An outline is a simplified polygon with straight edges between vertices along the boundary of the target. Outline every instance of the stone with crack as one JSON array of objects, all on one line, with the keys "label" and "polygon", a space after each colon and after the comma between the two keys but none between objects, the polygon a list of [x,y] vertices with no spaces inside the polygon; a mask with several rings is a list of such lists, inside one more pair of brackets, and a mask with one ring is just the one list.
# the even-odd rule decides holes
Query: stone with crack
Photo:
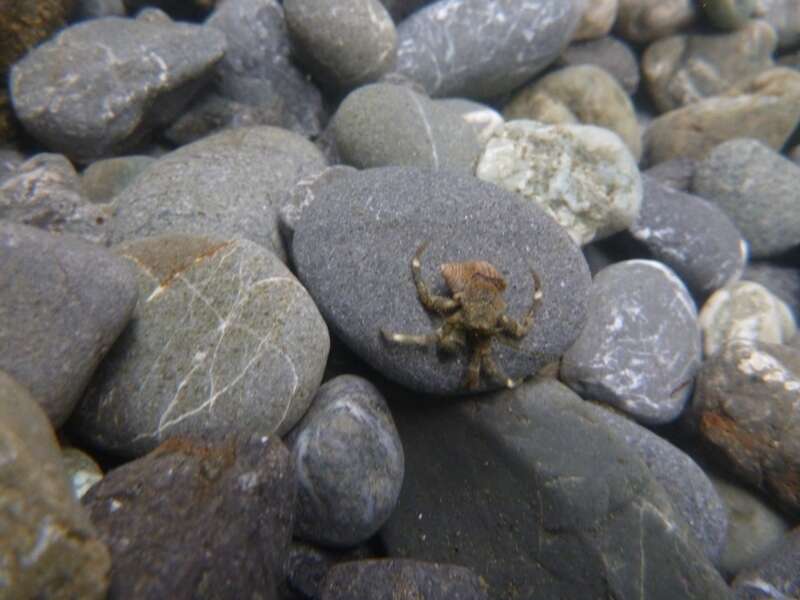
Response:
[{"label": "stone with crack", "polygon": [[328,330],[309,294],[274,254],[250,241],[212,239],[200,236],[174,235],[144,239],[117,246],[115,252],[137,266],[140,300],[131,323],[98,370],[69,425],[76,434],[97,447],[126,456],[140,456],[174,434],[208,436],[246,432],[283,435],[304,415],[320,382],[329,348]]}]

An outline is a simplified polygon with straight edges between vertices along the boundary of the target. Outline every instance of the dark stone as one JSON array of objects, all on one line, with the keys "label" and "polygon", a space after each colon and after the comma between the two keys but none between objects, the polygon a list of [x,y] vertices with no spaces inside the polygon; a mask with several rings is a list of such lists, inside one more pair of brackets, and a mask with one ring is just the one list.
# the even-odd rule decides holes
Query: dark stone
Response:
[{"label": "dark stone", "polygon": [[399,598],[423,598],[427,600],[489,600],[484,587],[479,577],[469,569],[461,566],[430,563],[412,560],[394,559],[357,561],[340,564],[332,568],[325,579],[322,587],[321,600],[395,600]]},{"label": "dark stone", "polygon": [[110,596],[116,600],[150,598],[186,599],[209,598],[275,599],[292,530],[295,485],[288,452],[277,437],[230,438],[206,443],[188,438],[171,438],[148,455],[112,470],[83,497],[83,505],[89,509],[93,523],[111,550],[112,560]]},{"label": "dark stone", "polygon": [[669,188],[682,192],[689,192],[691,187],[693,177],[698,162],[689,158],[683,157],[662,162],[646,170],[643,174]]},{"label": "dark stone", "polygon": [[532,380],[512,390],[484,396],[476,400],[461,399],[447,403],[401,396],[390,403],[406,451],[407,471],[398,507],[380,534],[390,556],[464,565],[486,580],[492,599],[551,598],[562,600],[597,598],[671,600],[678,598],[728,599],[727,586],[704,556],[663,490],[634,452],[594,416],[594,410],[556,380]]}]

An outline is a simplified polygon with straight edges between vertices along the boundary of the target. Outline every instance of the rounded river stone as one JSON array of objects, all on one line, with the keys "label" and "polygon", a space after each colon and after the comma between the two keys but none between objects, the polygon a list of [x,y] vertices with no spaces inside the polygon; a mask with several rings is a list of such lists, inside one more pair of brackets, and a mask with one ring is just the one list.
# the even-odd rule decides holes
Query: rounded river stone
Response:
[{"label": "rounded river stone", "polygon": [[304,415],[321,380],[329,348],[328,329],[307,292],[274,254],[247,240],[215,240],[198,236],[177,235],[142,239],[116,247],[115,252],[137,266],[140,301],[130,324],[96,374],[71,423],[74,432],[104,450],[131,456],[142,455],[172,435],[226,435],[243,431],[260,434],[285,433]]},{"label": "rounded river stone", "polygon": [[[542,297],[530,332],[512,348],[497,340],[492,347],[492,354],[501,371],[513,379],[532,374],[562,354],[576,338],[584,322],[590,275],[584,257],[563,228],[532,203],[521,203],[513,194],[464,174],[409,168],[380,168],[336,180],[317,192],[317,199],[305,209],[294,233],[293,256],[298,275],[308,288],[336,335],[373,367],[410,388],[441,394],[462,393],[468,360],[466,350],[444,357],[436,349],[393,344],[381,337],[380,329],[403,333],[426,334],[440,326],[442,319],[426,310],[420,302],[412,277],[411,260],[422,243],[428,244],[421,258],[421,275],[435,294],[448,294],[438,269],[442,263],[483,260],[498,268],[508,286],[504,293],[508,315],[520,320],[534,301],[534,270],[541,283]],[[484,387],[497,387],[483,376]]]}]

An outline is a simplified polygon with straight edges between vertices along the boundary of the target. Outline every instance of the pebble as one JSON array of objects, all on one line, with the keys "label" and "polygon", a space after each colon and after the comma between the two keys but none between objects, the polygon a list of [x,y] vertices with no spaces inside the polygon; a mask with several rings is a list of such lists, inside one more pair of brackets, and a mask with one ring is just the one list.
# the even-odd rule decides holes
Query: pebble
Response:
[{"label": "pebble", "polygon": [[725,576],[731,578],[741,571],[756,566],[780,541],[789,528],[789,524],[782,516],[771,508],[760,498],[745,488],[722,479],[712,477],[712,481],[720,497],[724,503],[729,517],[725,543],[719,562],[720,571]]},{"label": "pebble", "polygon": [[[292,252],[298,276],[312,295],[331,328],[341,340],[376,370],[412,389],[439,394],[463,393],[468,360],[466,350],[444,357],[432,347],[411,347],[387,342],[380,334],[381,328],[392,332],[422,334],[432,332],[442,321],[422,306],[412,279],[411,262],[421,244],[428,244],[420,259],[422,277],[436,294],[448,294],[438,270],[443,263],[485,259],[499,270],[509,287],[504,294],[508,316],[521,320],[533,302],[534,282],[531,271],[538,273],[542,294],[532,330],[512,348],[501,342],[493,344],[492,354],[499,368],[513,380],[533,373],[562,354],[576,338],[585,319],[585,304],[590,278],[585,259],[563,229],[536,206],[525,204],[498,187],[455,172],[396,167],[367,170],[356,176],[339,179],[318,191],[317,199],[306,208],[295,230]],[[498,383],[482,376],[481,389],[497,388]]]},{"label": "pebble", "polygon": [[381,560],[353,561],[337,565],[329,571],[323,583],[320,600],[350,600],[356,598],[363,600],[382,600],[392,598],[423,598],[427,600],[488,600],[484,585],[480,578],[469,569],[461,566],[431,563],[407,559],[394,558]]},{"label": "pebble", "polygon": [[574,33],[572,39],[577,41],[594,39],[602,37],[609,33],[616,20],[618,11],[618,0],[592,0],[585,3],[585,8]]},{"label": "pebble", "polygon": [[102,204],[110,202],[142,172],[157,160],[150,156],[136,156],[132,155],[95,161],[84,170],[81,176],[81,189],[83,194],[90,202]]},{"label": "pebble", "polygon": [[295,485],[291,470],[289,453],[277,437],[264,436],[208,442],[185,438],[172,438],[147,455],[110,471],[82,500],[102,538],[110,547],[112,559],[110,596],[117,599],[164,598],[187,600],[198,598],[277,598],[277,586],[283,575],[283,561],[291,538]]},{"label": "pebble", "polygon": [[326,161],[313,144],[294,133],[274,127],[254,127],[223,131],[170,153],[148,168],[147,177],[137,178],[115,198],[115,219],[112,237],[114,243],[167,232],[195,233],[199,235],[211,234],[222,237],[245,237],[271,250],[284,260],[285,254],[279,231],[277,214],[297,180],[323,169]]},{"label": "pebble", "polygon": [[89,600],[101,600],[107,598],[108,576],[111,567],[109,552],[94,530],[88,516],[75,499],[63,467],[56,437],[47,417],[27,390],[0,370],[0,497],[0,504],[5,508],[0,514],[0,556],[4,561],[2,596],[9,599],[40,598],[77,598]]},{"label": "pebble", "polygon": [[380,392],[365,378],[343,374],[325,383],[317,392],[308,411],[286,439],[298,481],[298,494],[294,536],[327,546],[349,547],[365,541],[375,534],[389,517],[397,501],[402,483],[404,470],[403,449],[390,412]]},{"label": "pebble", "polygon": [[462,118],[458,112],[400,85],[378,83],[360,87],[345,98],[333,118],[332,124],[336,147],[343,162],[361,169],[397,165],[450,169],[472,172],[481,149],[474,128]]},{"label": "pebble", "polygon": [[722,95],[707,98],[661,115],[650,124],[644,136],[645,162],[651,165],[675,158],[703,159],[719,144],[728,140],[744,137],[756,138],[777,151],[781,148],[794,130],[800,118],[800,73],[790,68],[776,67],[762,72],[751,79],[740,81]]},{"label": "pebble", "polygon": [[580,17],[581,9],[574,1],[554,0],[439,0],[413,13],[398,25],[397,71],[421,83],[431,96],[462,96],[478,100],[492,98],[514,89],[540,72],[555,60],[569,41]]},{"label": "pebble", "polygon": [[723,30],[735,30],[745,26],[753,15],[754,16],[760,0],[707,0],[701,3],[701,7],[704,11],[706,16],[713,26]]},{"label": "pebble", "polygon": [[687,523],[691,532],[699,543],[709,561],[717,565],[725,542],[728,525],[728,512],[710,479],[691,457],[663,438],[630,419],[599,405],[590,404],[589,408],[595,419],[603,423],[626,445],[632,449],[647,466],[654,477],[663,487],[669,496],[676,511]]},{"label": "pebble", "polygon": [[696,14],[695,3],[691,0],[619,0],[618,13],[615,28],[617,34],[629,41],[637,43],[648,43],[668,36],[676,31],[689,25],[694,21]]},{"label": "pebble", "polygon": [[471,125],[478,138],[479,145],[483,147],[491,137],[505,122],[501,114],[491,107],[487,105],[467,99],[459,98],[445,98],[433,101],[438,104],[446,107],[460,114],[461,118]]},{"label": "pebble", "polygon": [[800,41],[800,7],[795,0],[759,0],[759,12],[763,13],[761,16],[771,25],[774,27],[778,35],[780,48],[788,48],[795,47]]},{"label": "pebble", "polygon": [[729,340],[739,339],[776,344],[784,343],[793,337],[797,331],[797,326],[791,310],[787,305],[762,285],[749,281],[740,281],[729,284],[717,291],[703,304],[699,317],[699,324],[703,331],[705,356],[711,356],[724,347]]},{"label": "pebble", "polygon": [[78,499],[82,498],[91,487],[103,478],[103,472],[99,466],[90,455],[74,447],[64,447],[61,451],[61,457],[64,471],[69,479],[75,497]]},{"label": "pebble", "polygon": [[648,248],[653,257],[667,265],[677,274],[697,298],[704,299],[719,288],[740,278],[748,258],[747,244],[728,216],[713,204],[697,196],[672,189],[645,174],[642,178],[644,194],[639,216],[630,228],[631,235]]},{"label": "pebble", "polygon": [[776,548],[765,557],[761,563],[746,572],[739,575],[732,583],[735,600],[790,600],[800,596],[800,573],[797,568],[800,558],[800,529],[796,528],[786,536]]},{"label": "pebble", "polygon": [[796,405],[800,390],[800,351],[787,346],[737,339],[728,343],[715,355],[705,361],[697,379],[691,410],[688,415],[689,424],[698,430],[700,438],[710,453],[730,472],[736,475],[739,480],[761,489],[777,505],[796,515],[800,510],[800,488],[796,485],[800,474],[800,447],[797,443],[800,423]]},{"label": "pebble", "polygon": [[3,285],[0,297],[0,349],[0,367],[28,388],[47,414],[56,429],[64,423],[81,397],[92,374],[130,319],[137,301],[135,274],[128,264],[105,249],[69,236],[58,236],[23,225],[0,221],[0,281],[14,283]]},{"label": "pebble", "polygon": [[614,133],[600,127],[568,124],[550,125],[528,120],[509,121],[487,142],[476,169],[478,178],[500,186],[525,199],[528,204],[540,206],[567,231],[575,242],[582,245],[596,239],[600,239],[627,228],[638,216],[642,195],[641,178],[634,158],[620,138]]},{"label": "pebble", "polygon": [[[536,590],[536,597],[569,600],[610,597],[629,599],[674,600],[678,598],[729,599],[727,587],[705,556],[666,493],[634,451],[593,415],[598,411],[554,379],[531,380],[514,389],[446,404],[400,394],[389,401],[406,453],[406,475],[397,509],[379,534],[390,556],[411,556],[419,560],[459,564],[469,568],[486,581],[490,598],[514,598],[520,590]],[[608,565],[616,566],[611,577]]]},{"label": "pebble", "polygon": [[[198,129],[192,141],[223,126],[238,126],[249,124],[285,127],[303,136],[315,136],[319,134],[326,116],[320,91],[293,62],[289,34],[281,4],[275,0],[228,0],[218,5],[205,24],[224,33],[228,42],[227,52],[216,68],[216,82],[184,117]],[[203,119],[211,119],[205,130],[198,128]],[[210,110],[221,103],[224,107],[222,116],[219,109]]]},{"label": "pebble", "polygon": [[214,29],[183,23],[158,23],[144,20],[109,17],[72,25],[55,37],[39,46],[14,65],[10,75],[10,91],[16,114],[28,132],[49,148],[63,153],[76,161],[85,162],[121,153],[137,144],[157,125],[167,123],[177,115],[225,52],[225,37]]},{"label": "pebble", "polygon": [[762,285],[788,306],[794,316],[800,316],[800,268],[792,264],[773,263],[766,261],[750,262],[745,269],[742,278]]},{"label": "pebble", "polygon": [[666,112],[697,101],[724,93],[737,81],[755,76],[761,72],[774,66],[773,54],[777,46],[777,36],[773,28],[764,21],[753,20],[737,31],[729,33],[691,34],[681,34],[662,39],[648,46],[642,57],[642,72],[652,99],[660,112]]},{"label": "pebble", "polygon": [[33,226],[54,233],[69,233],[95,244],[106,245],[110,242],[111,208],[91,203],[84,195],[80,177],[67,158],[59,154],[42,153],[32,157],[20,165],[0,181],[0,219]]},{"label": "pebble", "polygon": [[628,95],[633,95],[638,89],[640,77],[638,60],[636,55],[626,43],[612,36],[608,36],[598,39],[570,44],[564,51],[555,64],[566,66],[593,65],[604,69],[616,79]]},{"label": "pebble", "polygon": [[392,18],[378,0],[353,0],[345,4],[332,3],[325,0],[285,0],[283,5],[287,25],[298,58],[318,80],[335,88],[348,90],[376,80],[394,66],[397,46],[397,33]]},{"label": "pebble", "polygon": [[518,91],[504,107],[503,114],[506,119],[528,119],[550,124],[581,124],[594,125],[611,130],[624,141],[636,161],[640,159],[642,150],[640,130],[631,99],[613,77],[603,69],[592,65],[582,65],[563,68],[547,75]]},{"label": "pebble", "polygon": [[734,139],[716,146],[704,160],[698,164],[692,186],[695,193],[713,202],[728,214],[748,242],[753,258],[761,258],[779,254],[800,243],[800,191],[796,183],[800,177],[800,167],[763,143],[753,139]]},{"label": "pebble", "polygon": [[95,447],[126,456],[140,456],[173,435],[231,435],[241,432],[284,435],[306,412],[321,380],[329,346],[328,330],[307,292],[274,254],[248,240],[220,240],[196,236],[174,235],[141,239],[115,247],[115,252],[136,266],[140,301],[133,315],[133,326],[125,331],[93,379],[69,426],[72,432]]},{"label": "pebble", "polygon": [[701,360],[701,342],[695,305],[683,283],[670,269],[658,262],[647,260],[627,260],[608,267],[596,275],[591,289],[587,322],[578,339],[562,357],[560,377],[584,397],[608,403],[642,423],[650,425],[667,423],[677,418],[683,410],[691,391],[691,384]]}]

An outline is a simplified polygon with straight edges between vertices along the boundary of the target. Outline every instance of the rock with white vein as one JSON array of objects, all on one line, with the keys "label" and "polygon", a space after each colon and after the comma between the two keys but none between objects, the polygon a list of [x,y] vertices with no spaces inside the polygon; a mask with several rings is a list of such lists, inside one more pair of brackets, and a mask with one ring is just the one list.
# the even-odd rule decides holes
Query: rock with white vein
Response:
[{"label": "rock with white vein", "polygon": [[622,140],[613,132],[596,126],[567,124],[549,125],[534,121],[522,119],[508,122],[488,140],[475,171],[477,176],[517,194],[529,202],[536,203],[568,231],[573,240],[580,245],[609,236],[630,226],[639,213],[642,194],[641,177],[635,160]]},{"label": "rock with white vein", "polygon": [[662,424],[673,420],[681,413],[690,394],[692,381],[700,365],[701,343],[695,304],[684,285],[672,271],[660,263],[647,260],[628,260],[605,268],[596,275],[590,292],[588,320],[579,338],[562,359],[561,378],[584,397],[607,402],[644,424]]},{"label": "rock with white vein", "polygon": [[177,435],[212,437],[244,433],[284,435],[304,415],[321,380],[329,348],[328,328],[305,289],[273,253],[247,240],[218,240],[198,236],[174,235],[140,240],[120,245],[114,250],[137,266],[140,301],[132,321],[99,368],[70,424],[75,433],[98,448],[130,456],[139,456],[156,447],[164,439]]},{"label": "rock with white vein", "polygon": [[298,496],[294,535],[323,545],[352,546],[365,541],[375,533],[389,517],[399,497],[404,471],[404,458],[402,445],[386,402],[378,390],[366,380],[352,375],[342,375],[328,382],[319,389],[309,410],[287,439],[298,481]]}]

